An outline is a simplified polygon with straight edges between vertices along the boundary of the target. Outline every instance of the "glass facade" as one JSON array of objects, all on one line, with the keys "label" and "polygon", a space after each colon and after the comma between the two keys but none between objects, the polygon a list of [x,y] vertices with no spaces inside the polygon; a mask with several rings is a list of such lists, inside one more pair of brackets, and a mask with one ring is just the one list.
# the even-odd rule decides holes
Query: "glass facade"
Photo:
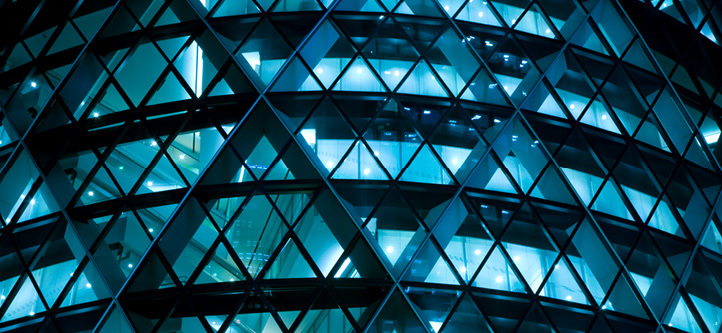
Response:
[{"label": "glass facade", "polygon": [[183,0],[0,1],[0,222],[0,332],[587,332],[719,332],[722,327],[722,148],[717,150],[722,118],[722,2],[711,0]]}]

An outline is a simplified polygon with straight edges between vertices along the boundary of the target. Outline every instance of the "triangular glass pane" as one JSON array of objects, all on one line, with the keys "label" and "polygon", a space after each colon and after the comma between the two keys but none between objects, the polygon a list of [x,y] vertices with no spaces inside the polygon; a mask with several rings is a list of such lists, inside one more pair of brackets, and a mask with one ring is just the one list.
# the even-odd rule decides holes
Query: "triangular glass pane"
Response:
[{"label": "triangular glass pane", "polygon": [[573,36],[570,40],[571,43],[584,48],[584,49],[591,50],[601,53],[605,55],[609,55],[606,44],[602,42],[603,38],[601,40],[597,33],[586,20]]},{"label": "triangular glass pane", "polygon": [[604,103],[601,102],[598,96],[589,106],[584,114],[580,120],[580,122],[586,124],[609,131],[614,133],[621,134],[614,121],[610,116]]},{"label": "triangular glass pane", "polygon": [[706,234],[704,236],[701,241],[701,245],[709,249],[718,253],[718,254],[722,254],[722,236],[719,231],[717,227],[715,221],[709,223]]},{"label": "triangular glass pane", "polygon": [[136,194],[152,193],[157,192],[183,188],[188,186],[178,173],[175,166],[171,164],[169,160],[165,154],[162,154],[152,170],[142,182],[142,183]]},{"label": "triangular glass pane", "polygon": [[269,268],[263,278],[266,279],[278,279],[301,278],[316,278],[316,275],[300,251],[293,239],[289,239],[283,248]]},{"label": "triangular glass pane", "polygon": [[104,280],[92,262],[89,262],[69,291],[61,305],[63,307],[90,302],[111,297],[111,293],[105,284]]},{"label": "triangular glass pane", "polygon": [[575,196],[570,191],[566,184],[566,182],[563,177],[557,169],[555,165],[550,164],[538,180],[536,185],[530,193],[531,196],[543,199],[557,202],[561,202],[573,205],[577,203]]},{"label": "triangular glass pane", "polygon": [[529,110],[561,118],[566,118],[565,113],[553,94],[551,94],[549,90],[542,81],[529,96],[521,108]]},{"label": "triangular glass pane", "polygon": [[323,168],[319,160],[313,159],[309,160],[308,154],[313,152],[306,150],[305,154],[303,148],[298,146],[295,142],[292,142],[285,152],[282,153],[281,157],[274,165],[270,167],[268,172],[263,177],[264,181],[274,180],[301,179],[317,179],[321,178],[318,170]]},{"label": "triangular glass pane", "polygon": [[[154,26],[156,27],[173,24],[180,23],[180,19],[178,17],[174,12],[173,8],[170,8],[173,6],[168,6],[167,8],[155,23]],[[179,0],[174,3],[179,3]]]},{"label": "triangular glass pane", "polygon": [[[447,118],[441,122],[429,140],[432,144],[435,151],[439,154],[441,159],[454,175],[459,182],[463,182],[477,164],[486,150],[487,146],[475,130],[473,123],[463,112],[460,108],[456,108],[447,112]],[[479,122],[482,116],[489,116],[485,114],[474,114],[474,118]]]},{"label": "triangular glass pane", "polygon": [[438,78],[434,75],[426,61],[422,60],[417,64],[398,90],[398,92],[407,94],[432,96],[441,97],[448,97],[448,93],[446,91],[441,85]]},{"label": "triangular glass pane", "polygon": [[427,241],[410,264],[402,280],[407,281],[444,284],[455,285],[459,284],[458,280],[447,262],[439,253],[432,241]]},{"label": "triangular glass pane", "polygon": [[378,314],[375,320],[369,326],[370,329],[377,332],[389,331],[404,332],[422,332],[426,330],[399,290],[395,290],[391,296]]},{"label": "triangular glass pane", "polygon": [[260,10],[252,0],[240,0],[242,1],[225,0],[215,11],[212,17],[219,17],[232,16],[243,15],[256,14],[261,12]]},{"label": "triangular glass pane", "polygon": [[610,178],[603,186],[596,199],[590,207],[591,209],[619,217],[624,219],[633,220],[631,213],[628,210],[620,194],[617,189],[612,178]]},{"label": "triangular glass pane", "polygon": [[602,309],[610,310],[632,315],[643,318],[648,318],[640,302],[634,294],[628,282],[624,276],[620,276],[619,279],[608,296],[607,301],[602,305]]},{"label": "triangular glass pane", "polygon": [[[514,270],[500,250],[497,245],[494,249],[476,278],[473,282],[473,286],[484,288],[506,291],[525,293],[526,289],[522,281],[517,276]],[[480,255],[484,254],[479,250]]]},{"label": "triangular glass pane", "polygon": [[673,311],[669,314],[667,319],[664,322],[667,326],[682,330],[686,332],[703,332],[690,310],[683,297],[680,295],[677,300],[676,306],[673,306]]},{"label": "triangular glass pane", "polygon": [[309,70],[301,61],[297,55],[289,63],[274,84],[271,90],[275,92],[316,91],[323,90],[316,80],[314,75]]},{"label": "triangular glass pane", "polygon": [[442,13],[436,4],[423,1],[413,0],[409,1],[404,1],[393,11],[396,13],[424,16],[438,17],[442,17]]},{"label": "triangular glass pane", "polygon": [[350,11],[355,12],[359,11],[364,12],[385,12],[382,6],[375,0],[341,0],[334,8],[335,11]]},{"label": "triangular glass pane", "polygon": [[[42,50],[49,39],[53,34],[57,27],[53,27],[40,33],[34,35],[25,39],[24,43],[30,51],[31,57],[37,58],[39,54]],[[9,59],[16,59],[17,54],[9,56]],[[24,49],[22,44],[17,44],[17,47]]]},{"label": "triangular glass pane", "polygon": [[581,304],[589,304],[584,293],[572,274],[564,259],[562,257],[555,265],[546,282],[539,292],[539,296],[544,296]]},{"label": "triangular glass pane", "polygon": [[465,185],[474,188],[511,193],[516,194],[517,192],[514,181],[510,178],[504,170],[500,168],[492,154],[489,154],[476,168]]},{"label": "triangular glass pane", "polygon": [[491,77],[483,67],[475,77],[464,92],[458,97],[462,99],[474,101],[505,106],[509,105],[499,84],[495,81]]},{"label": "triangular glass pane", "polygon": [[127,104],[123,98],[118,91],[115,84],[111,83],[104,92],[101,92],[102,98],[95,106],[92,112],[87,117],[94,118],[119,111],[126,110],[129,108]]},{"label": "triangular glass pane", "polygon": [[360,56],[357,56],[356,58],[336,84],[333,86],[333,90],[340,91],[354,91],[377,92],[385,92],[386,90],[377,77]]},{"label": "triangular glass pane", "polygon": [[81,36],[73,26],[73,25],[68,22],[58,36],[53,45],[49,50],[47,54],[52,54],[80,45],[84,44],[84,40]]},{"label": "triangular glass pane", "polygon": [[318,2],[314,1],[305,1],[283,0],[278,0],[272,11],[277,12],[282,12],[305,11],[316,11],[322,9]]},{"label": "triangular glass pane", "polygon": [[221,242],[215,250],[214,254],[206,264],[198,277],[194,282],[194,284],[203,284],[220,283],[241,281],[245,280],[245,277],[227,250],[224,243]]},{"label": "triangular glass pane", "polygon": [[467,1],[465,7],[461,9],[455,19],[457,20],[466,21],[499,27],[502,25],[493,12],[487,1]]},{"label": "triangular glass pane", "polygon": [[415,157],[408,165],[400,178],[401,181],[440,184],[451,184],[454,182],[446,170],[431,151],[428,145],[423,145]]},{"label": "triangular glass pane", "polygon": [[163,79],[160,87],[154,94],[149,101],[148,105],[160,104],[165,103],[184,100],[191,98],[176,76],[171,72]]},{"label": "triangular glass pane", "polygon": [[388,273],[381,262],[376,256],[369,244],[361,237],[350,252],[349,256],[345,259],[342,259],[343,261],[341,265],[334,275],[334,278],[371,278],[384,279],[388,278]]},{"label": "triangular glass pane", "polygon": [[31,316],[31,317],[46,311],[46,309],[30,279],[26,277],[22,285],[6,310],[0,322],[5,322],[19,318]]},{"label": "triangular glass pane", "polygon": [[334,179],[360,179],[389,180],[385,172],[378,164],[364,143],[358,140],[344,160],[340,162],[338,167],[331,177]]},{"label": "triangular glass pane", "polygon": [[514,27],[514,29],[536,35],[548,38],[555,38],[555,35],[549,22],[545,18],[545,17],[535,4],[527,10],[527,11],[524,15]]},{"label": "triangular glass pane", "polygon": [[156,42],[165,56],[172,60],[176,56],[188,39],[188,37],[182,37],[170,38],[156,41]]}]

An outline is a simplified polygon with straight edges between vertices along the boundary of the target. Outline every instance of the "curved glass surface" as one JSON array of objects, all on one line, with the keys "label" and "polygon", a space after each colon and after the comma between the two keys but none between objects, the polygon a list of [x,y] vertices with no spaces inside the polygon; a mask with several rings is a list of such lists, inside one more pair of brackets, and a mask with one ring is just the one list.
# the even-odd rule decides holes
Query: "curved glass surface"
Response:
[{"label": "curved glass surface", "polygon": [[721,76],[688,59],[675,59],[658,36],[640,28],[650,4],[674,18],[695,29],[716,44],[718,4],[708,1],[670,1],[548,0],[525,1],[381,0],[193,0],[147,1],[124,0],[54,4],[1,4],[0,12],[13,14],[10,42],[0,44],[0,191],[0,332],[23,330],[125,332],[307,332],[572,331],[719,331],[722,320],[722,243],[719,199],[722,183],[717,146],[722,108]]}]

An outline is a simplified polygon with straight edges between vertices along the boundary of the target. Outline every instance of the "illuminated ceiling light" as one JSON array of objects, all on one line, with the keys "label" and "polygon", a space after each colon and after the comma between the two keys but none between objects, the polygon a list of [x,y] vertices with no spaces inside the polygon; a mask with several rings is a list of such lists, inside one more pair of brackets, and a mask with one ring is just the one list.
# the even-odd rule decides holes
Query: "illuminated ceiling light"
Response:
[{"label": "illuminated ceiling light", "polygon": [[432,112],[428,110],[424,110],[423,113],[424,114],[428,115],[429,114]]},{"label": "illuminated ceiling light", "polygon": [[601,119],[604,120],[608,119],[607,118],[607,115],[602,115]]},{"label": "illuminated ceiling light", "polygon": [[564,298],[568,301],[571,301],[572,300],[572,296],[570,295],[568,295]]},{"label": "illuminated ceiling light", "polygon": [[330,160],[326,162],[326,167],[330,169],[334,166],[334,165],[333,161],[330,161]]},{"label": "illuminated ceiling light", "polygon": [[185,158],[185,154],[180,153],[182,154],[179,155],[179,159],[183,160]]},{"label": "illuminated ceiling light", "polygon": [[479,17],[483,17],[484,13],[481,11],[479,11],[478,14]]},{"label": "illuminated ceiling light", "polygon": [[463,274],[466,273],[466,267],[462,266],[459,270],[459,273]]},{"label": "illuminated ceiling light", "polygon": [[480,249],[476,249],[474,252],[475,255],[480,255],[481,253]]},{"label": "illuminated ceiling light", "polygon": [[552,33],[551,32],[551,29],[546,29],[545,33],[548,34]]},{"label": "illuminated ceiling light", "polygon": [[370,173],[370,169],[369,168],[365,168],[363,171],[364,175],[368,175]]},{"label": "illuminated ceiling light", "polygon": [[357,68],[356,72],[359,74],[363,73],[362,72],[362,69],[361,68]]},{"label": "illuminated ceiling light", "polygon": [[386,252],[390,254],[394,252],[394,247],[392,246],[388,246],[387,248],[386,246],[385,252]]},{"label": "illuminated ceiling light", "polygon": [[94,192],[92,191],[88,191],[88,196],[94,196]]},{"label": "illuminated ceiling light", "polygon": [[93,115],[94,119],[95,118],[99,117],[99,113],[98,112],[94,112]]},{"label": "illuminated ceiling light", "polygon": [[575,109],[576,105],[573,103],[569,105],[570,110],[571,109]]},{"label": "illuminated ceiling light", "polygon": [[497,276],[495,279],[496,282],[499,283],[503,282],[503,277],[501,276]]},{"label": "illuminated ceiling light", "polygon": [[458,160],[455,158],[453,159],[452,160],[452,164],[454,165],[458,164]]},{"label": "illuminated ceiling light", "polygon": [[30,85],[32,88],[36,88],[37,87],[37,83],[35,81],[31,81],[30,84]]},{"label": "illuminated ceiling light", "polygon": [[322,74],[323,72],[323,68],[320,68],[320,67],[316,69],[317,74]]},{"label": "illuminated ceiling light", "polygon": [[394,74],[394,76],[399,76],[400,74],[400,72],[399,71],[395,71]]},{"label": "illuminated ceiling light", "polygon": [[92,285],[90,283],[86,283],[85,287],[86,285],[86,289],[87,287],[88,289],[92,288]]},{"label": "illuminated ceiling light", "polygon": [[128,268],[133,268],[133,264],[128,264],[128,266],[127,264]]},{"label": "illuminated ceiling light", "polygon": [[149,186],[147,187],[153,186],[153,182],[151,181],[147,181],[146,185]]},{"label": "illuminated ceiling light", "polygon": [[153,228],[149,228],[148,230],[151,234],[152,232],[153,234],[154,230]]}]

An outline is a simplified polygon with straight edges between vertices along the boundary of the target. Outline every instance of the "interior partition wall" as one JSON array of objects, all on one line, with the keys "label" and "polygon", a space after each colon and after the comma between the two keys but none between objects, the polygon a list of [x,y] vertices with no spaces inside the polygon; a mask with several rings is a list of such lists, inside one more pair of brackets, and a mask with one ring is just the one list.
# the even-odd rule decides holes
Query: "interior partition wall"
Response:
[{"label": "interior partition wall", "polygon": [[0,0],[0,332],[612,332],[719,332],[722,324],[722,177],[720,139],[722,120],[722,2],[709,0],[95,0]]}]

